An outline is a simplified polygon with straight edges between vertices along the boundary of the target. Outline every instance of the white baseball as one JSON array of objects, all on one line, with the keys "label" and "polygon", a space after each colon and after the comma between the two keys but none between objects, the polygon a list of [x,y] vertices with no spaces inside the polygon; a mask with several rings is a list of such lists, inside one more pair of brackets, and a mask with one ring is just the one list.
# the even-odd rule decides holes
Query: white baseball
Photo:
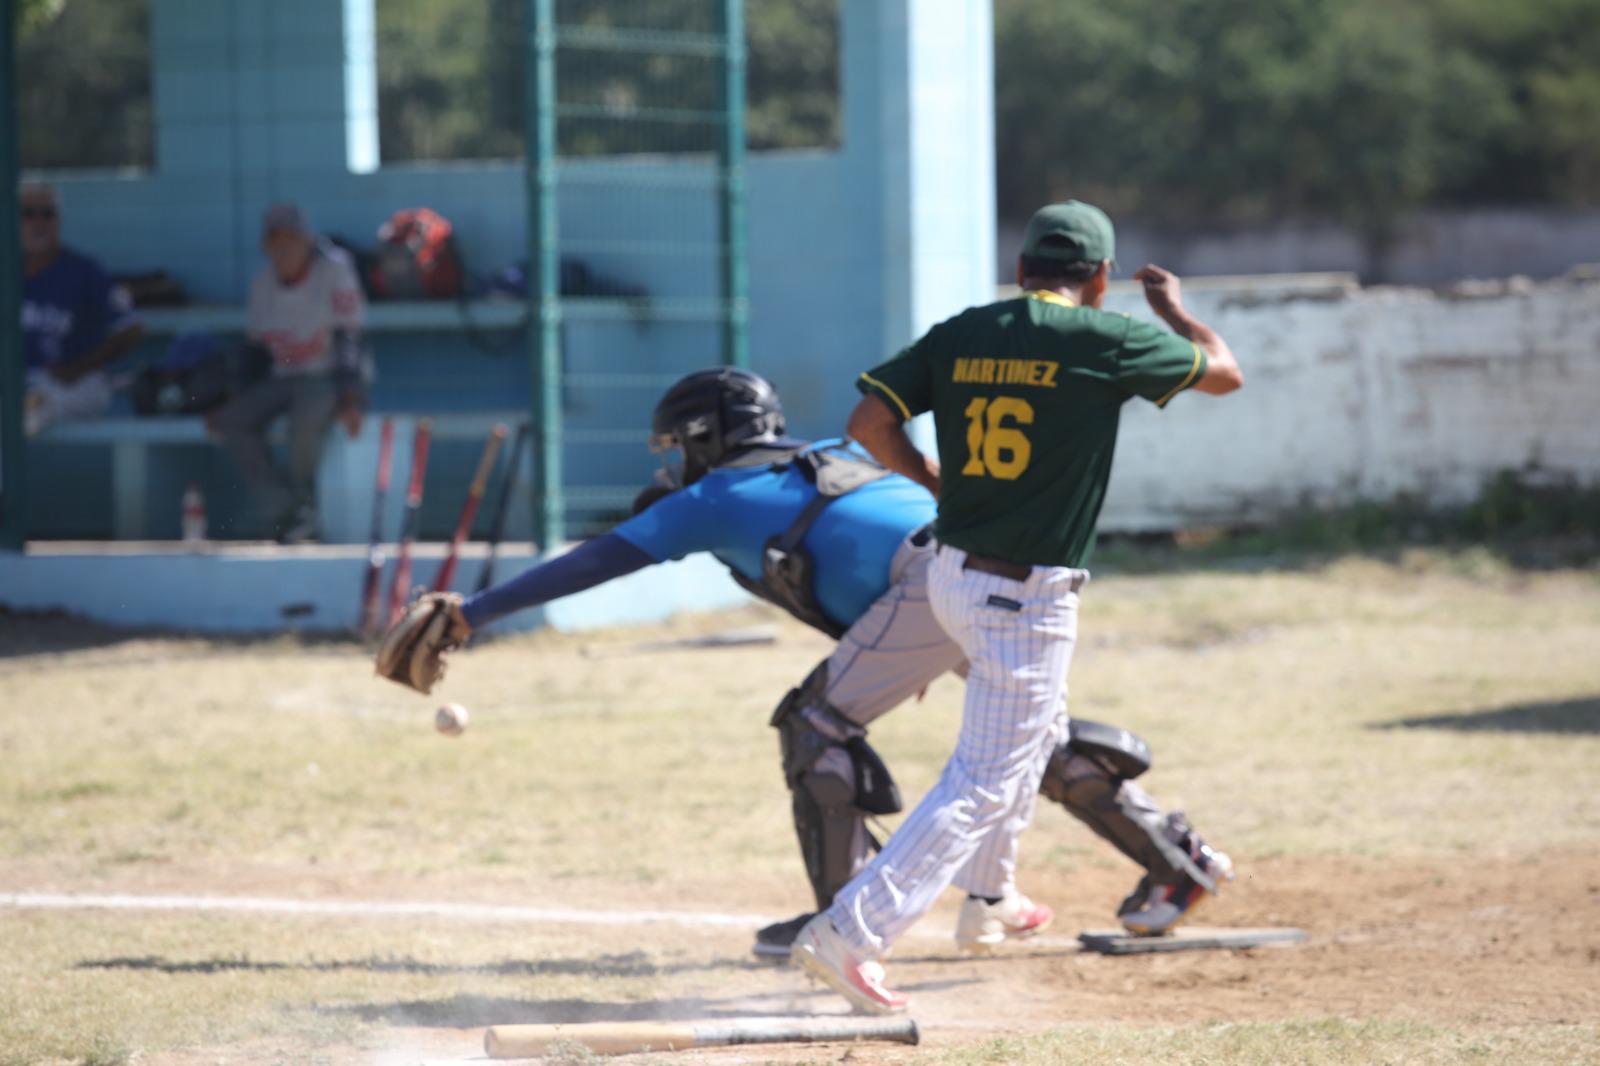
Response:
[{"label": "white baseball", "polygon": [[460,703],[448,703],[438,708],[435,715],[435,727],[438,732],[447,736],[460,736],[466,728],[469,720],[468,710]]}]

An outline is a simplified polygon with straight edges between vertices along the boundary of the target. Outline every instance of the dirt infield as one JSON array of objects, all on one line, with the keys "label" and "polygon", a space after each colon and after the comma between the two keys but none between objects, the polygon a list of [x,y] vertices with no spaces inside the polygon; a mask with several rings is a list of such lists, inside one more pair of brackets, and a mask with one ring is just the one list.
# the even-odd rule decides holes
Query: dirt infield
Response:
[{"label": "dirt infield", "polygon": [[[806,900],[765,713],[827,646],[816,635],[782,623],[776,644],[684,652],[658,642],[775,620],[757,610],[597,636],[515,638],[477,648],[454,664],[443,695],[473,708],[473,727],[458,741],[432,735],[432,704],[372,680],[358,648],[337,642],[219,641],[104,632],[63,620],[0,618],[0,759],[0,893],[160,893],[318,901],[439,901],[576,912],[662,910],[750,917],[730,924],[330,914],[0,910],[0,1063],[173,1064],[300,1062],[380,1066],[481,1056],[482,1026],[510,1022],[731,1018],[844,1013],[842,1000],[748,954],[753,924],[802,909]],[[958,956],[948,938],[956,900],[948,897],[888,961],[925,1031],[923,1047],[760,1047],[634,1057],[653,1062],[1587,1062],[1600,1044],[1600,667],[1600,582],[1594,574],[1465,570],[1449,559],[1399,565],[1354,560],[1303,572],[1182,574],[1097,581],[1074,679],[1075,708],[1141,731],[1158,752],[1148,786],[1234,855],[1240,877],[1196,919],[1210,926],[1300,926],[1311,938],[1297,947],[1110,959],[1077,950],[1076,931],[1104,927],[1137,871],[1050,805],[1023,843],[1022,887],[1058,910],[1045,938],[981,960]],[[941,681],[925,702],[896,712],[873,732],[908,794],[918,796],[937,773],[959,714],[960,685]]]},{"label": "dirt infield", "polygon": [[[925,1044],[916,1052],[888,1047],[856,1047],[849,1062],[894,1064],[989,1038],[1073,1026],[1279,1022],[1327,1016],[1451,1028],[1592,1026],[1599,1001],[1600,933],[1592,917],[1600,906],[1600,864],[1590,852],[1577,852],[1510,861],[1418,861],[1273,859],[1251,864],[1225,894],[1207,905],[1198,920],[1219,926],[1270,923],[1299,926],[1310,935],[1304,946],[1116,958],[1078,951],[1068,932],[1107,924],[1104,904],[1127,887],[1121,873],[1099,870],[1035,883],[1035,891],[1058,904],[1058,925],[1037,944],[1018,944],[987,958],[962,957],[945,939],[924,935],[906,941],[891,961],[900,983],[914,995]],[[685,980],[694,993],[633,1004],[542,1002],[535,993],[539,969],[553,960],[521,959],[526,995],[497,998],[458,996],[430,1003],[377,1005],[365,1017],[385,1029],[378,1051],[431,1058],[464,1058],[480,1054],[481,1026],[508,1022],[662,1020],[754,1014],[840,1014],[840,1003],[787,968],[742,958],[748,939],[738,931],[700,932],[650,924],[643,928],[593,927],[582,932],[596,970],[615,964]],[[694,1052],[708,1061],[837,1061],[816,1048],[768,1048]],[[268,1045],[245,1049],[217,1047],[143,1055],[139,1062],[183,1064],[247,1062]],[[318,1062],[374,1062],[372,1048],[324,1046]],[[123,961],[124,972],[161,968],[203,970],[202,959]],[[952,926],[948,907],[927,922],[943,932]],[[229,960],[213,960],[214,972],[227,972]]]}]

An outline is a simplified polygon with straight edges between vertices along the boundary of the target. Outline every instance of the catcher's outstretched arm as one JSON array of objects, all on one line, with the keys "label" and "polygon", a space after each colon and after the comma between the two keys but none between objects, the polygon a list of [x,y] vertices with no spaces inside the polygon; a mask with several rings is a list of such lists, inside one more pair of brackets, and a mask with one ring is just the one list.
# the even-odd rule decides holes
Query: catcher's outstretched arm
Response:
[{"label": "catcher's outstretched arm", "polygon": [[476,629],[489,622],[520,610],[574,594],[653,564],[658,560],[615,533],[608,533],[580,545],[564,555],[540,565],[511,580],[471,597],[462,606],[462,612],[469,624]]}]

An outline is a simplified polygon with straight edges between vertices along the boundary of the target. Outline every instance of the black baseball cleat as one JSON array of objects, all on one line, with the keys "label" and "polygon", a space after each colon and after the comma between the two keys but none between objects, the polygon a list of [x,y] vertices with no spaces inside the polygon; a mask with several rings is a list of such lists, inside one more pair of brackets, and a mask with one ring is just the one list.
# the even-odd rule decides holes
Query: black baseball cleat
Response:
[{"label": "black baseball cleat", "polygon": [[759,958],[782,962],[789,961],[791,953],[791,948],[801,929],[815,916],[815,912],[808,912],[787,920],[768,925],[757,932],[752,950],[754,955]]},{"label": "black baseball cleat", "polygon": [[1228,855],[1211,847],[1183,820],[1181,814],[1169,815],[1169,825],[1178,835],[1177,843],[1187,850],[1195,865],[1211,879],[1214,887],[1210,892],[1192,876],[1183,873],[1175,884],[1157,884],[1147,875],[1119,908],[1118,916],[1127,932],[1137,936],[1159,936],[1167,934],[1188,918],[1202,902],[1220,890],[1222,883],[1233,879],[1233,863]]}]

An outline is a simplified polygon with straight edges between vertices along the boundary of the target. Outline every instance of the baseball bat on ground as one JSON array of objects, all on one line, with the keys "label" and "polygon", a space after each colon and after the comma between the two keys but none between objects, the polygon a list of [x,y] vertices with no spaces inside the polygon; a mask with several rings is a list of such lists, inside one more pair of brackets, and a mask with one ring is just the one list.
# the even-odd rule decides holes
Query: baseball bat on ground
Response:
[{"label": "baseball bat on ground", "polygon": [[461,546],[468,536],[482,498],[499,449],[508,432],[504,425],[496,424],[491,431],[473,478],[445,558],[441,564],[433,584],[434,591],[444,591],[450,587],[457,565]]},{"label": "baseball bat on ground", "polygon": [[385,418],[382,422],[369,548],[360,609],[360,628],[362,633],[371,636],[378,625],[381,590],[381,575],[386,560],[382,541],[382,518],[391,475],[393,435],[392,419]]},{"label": "baseball bat on ground", "polygon": [[509,511],[509,505],[515,486],[525,442],[531,430],[531,422],[524,420],[518,424],[517,431],[512,444],[503,484],[492,520],[488,540],[488,554],[479,573],[474,592],[482,593],[491,585],[499,546],[503,538]]},{"label": "baseball bat on ground", "polygon": [[417,424],[413,441],[413,450],[408,489],[402,523],[401,537],[397,553],[396,571],[391,588],[386,625],[391,626],[398,621],[404,611],[411,579],[411,550],[420,520],[419,515],[422,501],[431,429],[430,420],[422,419]]},{"label": "baseball bat on ground", "polygon": [[915,1045],[920,1041],[917,1025],[913,1019],[875,1020],[842,1018],[789,1019],[701,1022],[623,1022],[613,1023],[502,1025],[488,1028],[485,1037],[485,1050],[490,1058],[501,1059],[540,1057],[564,1046],[577,1046],[598,1054],[621,1054],[648,1051],[668,1051],[733,1044],[847,1042],[862,1040],[879,1040]]}]

